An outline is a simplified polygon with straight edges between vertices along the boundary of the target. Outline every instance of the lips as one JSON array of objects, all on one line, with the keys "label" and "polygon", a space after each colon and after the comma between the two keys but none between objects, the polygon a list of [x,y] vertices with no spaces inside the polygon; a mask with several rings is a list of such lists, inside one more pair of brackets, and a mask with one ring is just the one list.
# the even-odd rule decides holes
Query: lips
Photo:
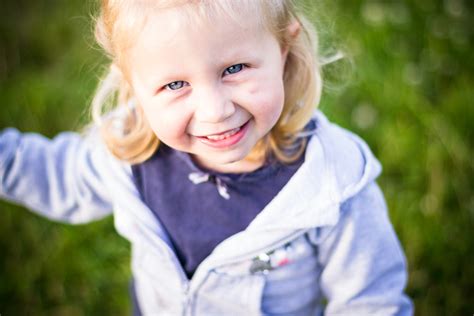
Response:
[{"label": "lips", "polygon": [[221,133],[208,135],[204,136],[197,136],[198,139],[205,144],[215,148],[224,148],[229,147],[237,143],[242,139],[247,129],[248,121],[241,126]]},{"label": "lips", "polygon": [[240,131],[241,127],[238,127],[231,130],[227,131],[223,133],[212,135],[204,136],[209,139],[217,141],[225,139],[235,134]]}]

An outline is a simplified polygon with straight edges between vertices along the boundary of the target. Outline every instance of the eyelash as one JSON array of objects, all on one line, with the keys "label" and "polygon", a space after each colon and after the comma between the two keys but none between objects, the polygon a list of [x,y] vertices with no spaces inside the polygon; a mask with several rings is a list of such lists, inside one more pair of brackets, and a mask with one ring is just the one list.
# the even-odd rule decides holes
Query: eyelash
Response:
[{"label": "eyelash", "polygon": [[[239,63],[241,64],[236,64],[226,68],[223,73],[223,75],[230,75],[235,74],[242,71],[246,66],[245,64]],[[186,82],[181,80],[182,81],[175,81],[168,84],[164,86],[165,88],[166,89],[172,91],[179,90],[185,86],[190,84]],[[180,87],[171,88],[175,85],[177,85]]]}]

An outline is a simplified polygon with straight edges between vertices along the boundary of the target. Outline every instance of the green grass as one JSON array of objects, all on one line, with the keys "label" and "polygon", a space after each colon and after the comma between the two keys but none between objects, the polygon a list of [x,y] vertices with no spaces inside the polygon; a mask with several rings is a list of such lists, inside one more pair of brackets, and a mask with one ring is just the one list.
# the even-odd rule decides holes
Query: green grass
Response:
[{"label": "green grass", "polygon": [[[406,251],[410,273],[408,292],[415,302],[417,315],[471,315],[474,311],[474,240],[472,232],[474,225],[474,164],[472,160],[474,109],[473,7],[471,2],[459,0],[444,1],[426,0],[398,2],[350,1],[307,1],[311,17],[316,20],[321,33],[321,47],[324,54],[343,48],[348,58],[323,69],[327,83],[321,106],[331,119],[361,135],[369,144],[384,166],[384,171],[379,181],[386,195],[392,221]],[[115,233],[111,218],[87,225],[74,227],[50,222],[9,203],[1,203],[0,211],[0,315],[125,315],[129,313],[128,280],[130,276],[128,243]],[[51,136],[62,130],[78,129],[88,120],[87,107],[105,60],[93,43],[91,15],[95,2],[5,0],[0,5],[0,114],[0,127],[14,126],[24,131],[35,131]]]}]

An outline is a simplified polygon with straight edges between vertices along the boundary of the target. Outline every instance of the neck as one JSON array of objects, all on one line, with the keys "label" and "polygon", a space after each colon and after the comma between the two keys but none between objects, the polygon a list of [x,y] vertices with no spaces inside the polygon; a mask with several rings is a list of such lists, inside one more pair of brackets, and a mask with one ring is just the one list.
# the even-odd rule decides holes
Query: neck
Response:
[{"label": "neck", "polygon": [[254,171],[263,166],[265,159],[254,160],[248,159],[243,159],[239,161],[234,162],[225,164],[221,164],[205,162],[195,158],[197,157],[193,155],[191,157],[196,164],[206,169],[222,173],[231,173],[235,174],[242,173],[246,173]]}]

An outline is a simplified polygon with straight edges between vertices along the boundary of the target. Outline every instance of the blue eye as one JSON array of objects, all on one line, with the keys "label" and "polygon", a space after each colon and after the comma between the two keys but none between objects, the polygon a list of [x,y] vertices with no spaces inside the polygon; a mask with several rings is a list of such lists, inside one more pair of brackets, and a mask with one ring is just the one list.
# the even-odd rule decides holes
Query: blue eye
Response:
[{"label": "blue eye", "polygon": [[165,86],[168,90],[176,90],[180,89],[187,84],[183,81],[175,81],[170,83]]},{"label": "blue eye", "polygon": [[234,74],[239,72],[243,69],[244,65],[242,64],[235,64],[225,69],[224,74],[225,75]]}]

